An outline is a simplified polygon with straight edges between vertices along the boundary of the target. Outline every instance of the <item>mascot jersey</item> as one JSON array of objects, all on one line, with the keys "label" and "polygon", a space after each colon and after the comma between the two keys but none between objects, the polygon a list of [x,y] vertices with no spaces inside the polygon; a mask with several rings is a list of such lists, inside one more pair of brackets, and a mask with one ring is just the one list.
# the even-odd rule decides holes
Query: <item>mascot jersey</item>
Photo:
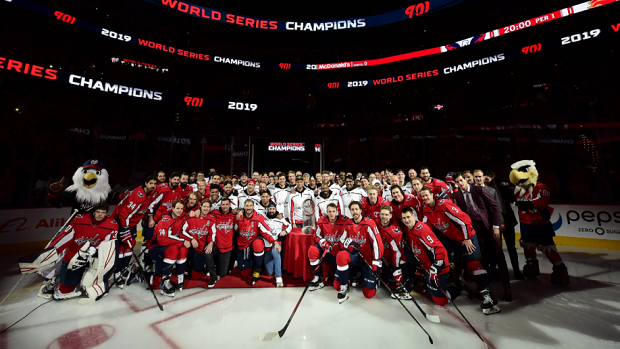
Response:
[{"label": "mascot jersey", "polygon": [[77,209],[79,214],[91,213],[94,206],[103,201],[112,203],[117,195],[112,191],[108,181],[108,173],[102,160],[92,159],[85,162],[81,167],[77,169],[72,178],[74,183],[63,192],[55,193],[50,191],[45,199],[49,206],[60,208],[71,204],[72,210]]},{"label": "mascot jersey", "polygon": [[538,172],[535,166],[535,162],[531,160],[522,160],[511,165],[510,181],[515,185],[515,192],[516,199],[515,203],[518,208],[519,219],[522,224],[535,225],[543,225],[550,224],[549,218],[554,210],[548,206],[550,195],[550,189],[545,185],[538,182]]}]

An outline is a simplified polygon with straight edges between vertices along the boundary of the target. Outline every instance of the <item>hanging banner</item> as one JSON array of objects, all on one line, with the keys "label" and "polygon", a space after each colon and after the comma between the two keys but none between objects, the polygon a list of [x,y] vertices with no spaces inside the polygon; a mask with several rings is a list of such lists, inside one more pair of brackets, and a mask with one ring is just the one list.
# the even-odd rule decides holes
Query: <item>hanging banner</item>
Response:
[{"label": "hanging banner", "polygon": [[217,10],[185,2],[174,0],[142,0],[148,3],[155,4],[174,11],[205,20],[236,25],[254,29],[273,31],[300,31],[321,32],[350,29],[376,27],[411,19],[415,17],[445,9],[465,1],[466,0],[438,0],[422,1],[405,8],[378,15],[362,17],[320,21],[296,21],[269,19],[260,18],[244,15],[235,14],[227,11]]}]

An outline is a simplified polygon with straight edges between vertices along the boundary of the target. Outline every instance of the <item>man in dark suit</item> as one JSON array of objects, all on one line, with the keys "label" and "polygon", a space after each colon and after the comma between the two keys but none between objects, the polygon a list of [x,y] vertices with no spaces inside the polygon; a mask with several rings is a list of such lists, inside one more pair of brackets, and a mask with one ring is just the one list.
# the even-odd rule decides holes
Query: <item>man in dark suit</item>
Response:
[{"label": "man in dark suit", "polygon": [[502,248],[502,242],[499,228],[501,223],[501,210],[499,205],[487,190],[482,187],[470,185],[466,180],[464,174],[459,172],[455,174],[454,179],[459,189],[454,195],[454,201],[460,208],[470,216],[474,229],[479,236],[481,241],[482,263],[488,271],[490,265],[495,265],[496,262],[499,267],[499,274],[504,290],[504,301],[512,301],[508,271]]}]

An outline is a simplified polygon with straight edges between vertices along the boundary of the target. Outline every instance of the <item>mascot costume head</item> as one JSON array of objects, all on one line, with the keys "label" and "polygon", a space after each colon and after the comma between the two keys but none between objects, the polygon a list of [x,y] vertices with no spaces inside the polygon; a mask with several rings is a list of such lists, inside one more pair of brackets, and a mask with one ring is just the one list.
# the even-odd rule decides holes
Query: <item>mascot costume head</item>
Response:
[{"label": "mascot costume head", "polygon": [[76,192],[76,201],[90,203],[94,205],[102,201],[106,201],[111,190],[108,180],[109,179],[107,170],[103,161],[96,159],[90,159],[84,163],[81,167],[77,169],[72,178],[73,180],[73,184],[65,189],[68,192]]},{"label": "mascot costume head", "polygon": [[514,193],[518,195],[523,195],[527,190],[531,193],[533,189],[536,185],[538,180],[539,174],[536,168],[536,163],[531,160],[521,160],[511,165],[512,170],[509,176],[511,183],[515,185],[515,189]]}]

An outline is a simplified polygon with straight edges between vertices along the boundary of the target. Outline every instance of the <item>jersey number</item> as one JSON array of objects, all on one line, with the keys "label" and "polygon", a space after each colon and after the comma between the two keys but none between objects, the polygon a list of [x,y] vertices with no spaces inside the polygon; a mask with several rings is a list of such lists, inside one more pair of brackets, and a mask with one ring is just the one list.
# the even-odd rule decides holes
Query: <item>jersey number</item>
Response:
[{"label": "jersey number", "polygon": [[434,240],[430,237],[432,236],[427,236],[427,240],[432,244],[434,243]]}]

